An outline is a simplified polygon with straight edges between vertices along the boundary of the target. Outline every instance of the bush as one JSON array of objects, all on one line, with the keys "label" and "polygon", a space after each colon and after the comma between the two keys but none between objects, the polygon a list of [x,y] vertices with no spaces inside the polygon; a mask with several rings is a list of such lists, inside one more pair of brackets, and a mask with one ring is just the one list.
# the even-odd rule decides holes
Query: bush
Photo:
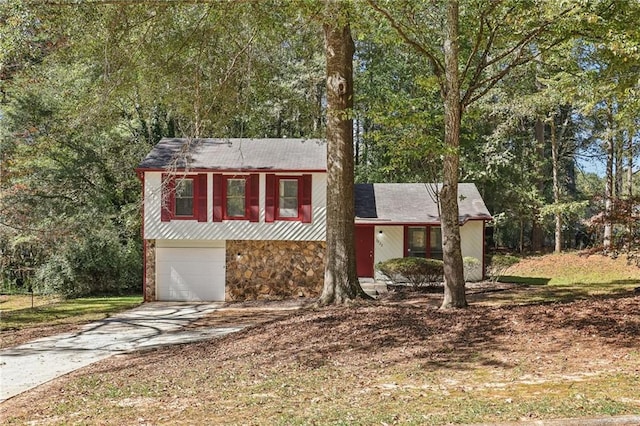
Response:
[{"label": "bush", "polygon": [[391,281],[394,283],[404,282],[408,282],[411,286],[416,287],[441,283],[443,280],[443,263],[441,260],[412,257],[405,257],[403,258],[394,258],[377,264],[377,269]]},{"label": "bush", "polygon": [[492,281],[496,282],[505,271],[511,266],[520,262],[520,258],[510,255],[506,255],[496,254],[491,257],[489,268],[489,273],[491,277]]},{"label": "bush", "polygon": [[122,245],[114,236],[105,236],[92,236],[80,241],[76,241],[60,249],[58,253],[48,259],[39,269],[36,276],[38,288],[42,291],[54,292],[69,298],[96,295],[114,295],[133,292],[139,290],[142,276],[141,255],[140,251],[131,240],[127,245]]},{"label": "bush", "polygon": [[474,281],[478,281],[482,279],[482,263],[477,258],[473,257],[464,257],[463,259],[464,277],[465,281],[470,282]]}]

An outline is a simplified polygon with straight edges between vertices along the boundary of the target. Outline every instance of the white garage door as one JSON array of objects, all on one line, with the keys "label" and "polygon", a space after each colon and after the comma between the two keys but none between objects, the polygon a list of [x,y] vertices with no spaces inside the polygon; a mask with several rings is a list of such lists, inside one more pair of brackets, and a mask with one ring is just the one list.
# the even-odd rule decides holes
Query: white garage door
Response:
[{"label": "white garage door", "polygon": [[225,301],[225,249],[221,247],[211,248],[175,248],[159,247],[156,251],[156,264],[157,292],[158,300],[171,301]]}]

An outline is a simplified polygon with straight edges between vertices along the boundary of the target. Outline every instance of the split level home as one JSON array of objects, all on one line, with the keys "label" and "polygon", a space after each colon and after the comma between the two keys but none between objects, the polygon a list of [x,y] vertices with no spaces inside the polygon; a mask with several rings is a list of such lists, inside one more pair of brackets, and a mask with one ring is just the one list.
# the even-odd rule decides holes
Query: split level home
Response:
[{"label": "split level home", "polygon": [[[187,139],[165,138],[158,143],[136,169],[143,185],[144,300],[203,301],[242,300],[320,295],[323,283],[326,232],[327,160],[325,141],[309,139]],[[408,256],[442,258],[440,219],[437,200],[438,185],[425,183],[376,183],[355,185],[356,262],[359,278],[375,278],[375,264],[386,259]],[[474,184],[462,182],[459,186],[460,229],[463,256],[476,258],[482,266],[468,279],[481,279],[484,272],[484,224],[491,218]]]}]

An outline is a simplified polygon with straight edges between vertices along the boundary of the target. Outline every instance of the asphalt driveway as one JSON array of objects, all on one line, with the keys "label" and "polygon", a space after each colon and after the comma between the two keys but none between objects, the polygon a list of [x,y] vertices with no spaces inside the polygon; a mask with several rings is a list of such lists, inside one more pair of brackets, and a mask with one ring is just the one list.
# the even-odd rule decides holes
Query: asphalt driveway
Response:
[{"label": "asphalt driveway", "polygon": [[75,370],[117,354],[143,349],[173,344],[193,342],[227,334],[241,329],[246,325],[242,324],[231,326],[227,324],[215,327],[184,329],[189,324],[220,308],[222,303],[195,304],[179,303],[153,302],[144,304],[136,308],[84,326],[79,332],[61,334],[40,339],[25,344],[0,351],[0,402]]}]

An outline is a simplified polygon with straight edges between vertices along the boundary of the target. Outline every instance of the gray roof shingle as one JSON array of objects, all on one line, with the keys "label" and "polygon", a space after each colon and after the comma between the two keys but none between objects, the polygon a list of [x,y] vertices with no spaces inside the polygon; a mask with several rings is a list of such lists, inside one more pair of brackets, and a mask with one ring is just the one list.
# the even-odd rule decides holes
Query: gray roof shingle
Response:
[{"label": "gray roof shingle", "polygon": [[154,169],[158,170],[170,168],[185,169],[238,170],[272,170],[301,171],[326,171],[326,144],[324,140],[314,139],[209,139],[163,138],[152,150],[139,165],[138,169]]},{"label": "gray roof shingle", "polygon": [[[438,209],[437,196],[442,184],[418,183],[376,183],[374,184],[356,184],[355,192],[356,223],[364,224],[368,223],[375,224],[393,223],[400,224],[435,224],[440,223],[440,215]],[[458,185],[460,222],[464,223],[468,220],[490,220],[491,216],[482,199],[474,183],[461,183]]]}]

